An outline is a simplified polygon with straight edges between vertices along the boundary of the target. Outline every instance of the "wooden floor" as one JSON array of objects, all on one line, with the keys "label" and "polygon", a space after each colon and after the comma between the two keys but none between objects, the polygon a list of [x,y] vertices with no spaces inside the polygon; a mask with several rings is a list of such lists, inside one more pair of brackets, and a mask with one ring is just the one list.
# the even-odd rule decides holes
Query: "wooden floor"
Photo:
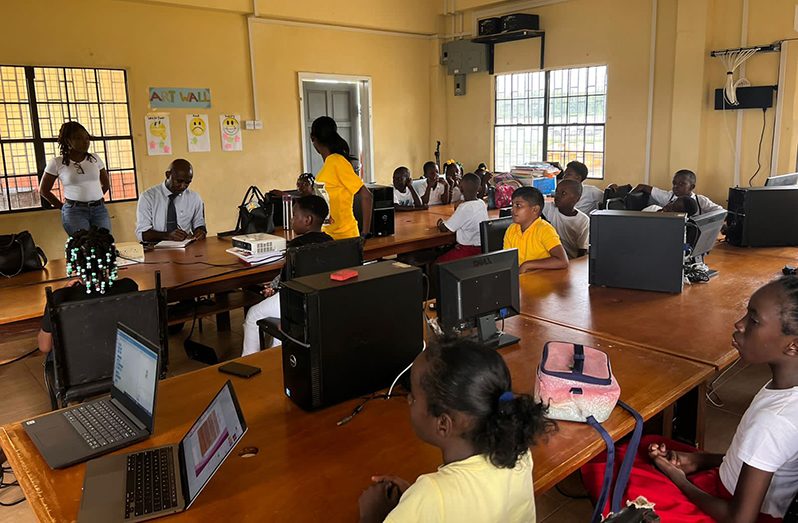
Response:
[{"label": "wooden floor", "polygon": [[[707,425],[713,429],[707,432],[706,449],[713,452],[725,452],[743,413],[755,394],[769,378],[769,369],[765,366],[745,367],[739,363],[718,380],[716,406],[709,403]],[[49,410],[49,403],[43,381],[41,356],[37,355],[0,368],[0,382],[7,391],[13,390],[15,394],[3,394],[0,424],[16,421]],[[559,485],[559,490],[552,490],[537,498],[538,520],[544,522],[587,520],[592,510],[590,502],[585,499],[573,499],[566,496],[578,497],[585,494],[578,476],[573,475]],[[217,332],[214,323],[207,320],[203,322],[203,333],[196,327],[192,338],[215,348],[221,360],[239,356],[243,337],[242,329],[243,317],[241,310],[231,314],[232,331],[226,332]],[[170,337],[171,376],[200,368],[204,365],[188,359],[182,348],[182,343],[189,331],[191,325],[186,325],[181,333]],[[26,502],[12,507],[0,507],[0,523],[24,523],[36,521]],[[19,499],[21,494],[18,488],[8,488],[0,490],[0,502],[6,503]],[[14,481],[10,475],[6,475],[5,484]]]}]

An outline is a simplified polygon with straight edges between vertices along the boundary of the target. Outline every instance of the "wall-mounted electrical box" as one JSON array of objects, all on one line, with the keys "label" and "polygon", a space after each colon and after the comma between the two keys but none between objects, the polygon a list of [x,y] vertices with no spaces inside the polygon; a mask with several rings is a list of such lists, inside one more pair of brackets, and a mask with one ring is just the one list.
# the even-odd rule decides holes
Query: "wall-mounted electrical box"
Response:
[{"label": "wall-mounted electrical box", "polygon": [[466,81],[467,75],[463,74],[455,74],[454,77],[454,96],[462,96],[466,94]]},{"label": "wall-mounted electrical box", "polygon": [[441,64],[447,66],[447,71],[449,75],[468,74],[487,71],[489,63],[487,46],[478,43],[474,43],[469,40],[455,40],[443,44],[441,54]]},{"label": "wall-mounted electrical box", "polygon": [[772,107],[774,94],[777,90],[777,86],[757,86],[753,87],[738,87],[736,90],[736,96],[738,101],[738,105],[731,105],[725,98],[724,89],[715,89],[715,110],[729,110],[752,109],[758,108],[765,109]]}]

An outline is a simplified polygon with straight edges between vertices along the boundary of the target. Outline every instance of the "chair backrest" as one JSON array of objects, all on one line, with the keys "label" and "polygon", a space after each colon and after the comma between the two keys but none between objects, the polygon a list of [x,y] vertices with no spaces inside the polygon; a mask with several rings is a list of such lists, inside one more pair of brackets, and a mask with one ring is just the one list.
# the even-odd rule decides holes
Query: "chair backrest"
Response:
[{"label": "chair backrest", "polygon": [[121,322],[164,349],[166,344],[164,311],[159,289],[133,292],[86,300],[68,302],[55,306],[48,305],[53,328],[54,344],[54,365],[57,392],[65,400],[78,400],[91,395],[106,392],[110,389],[114,361],[117,323]]},{"label": "chair backrest", "polygon": [[363,261],[363,250],[360,238],[341,240],[305,245],[287,249],[286,256],[286,272],[288,280],[295,278],[362,265]]},{"label": "chair backrest", "polygon": [[480,236],[482,253],[488,253],[498,251],[503,249],[504,241],[504,236],[507,229],[513,222],[512,216],[490,220],[487,220],[480,223]]},{"label": "chair backrest", "polygon": [[649,194],[641,191],[631,191],[624,198],[626,210],[635,211],[641,211],[649,205]]}]

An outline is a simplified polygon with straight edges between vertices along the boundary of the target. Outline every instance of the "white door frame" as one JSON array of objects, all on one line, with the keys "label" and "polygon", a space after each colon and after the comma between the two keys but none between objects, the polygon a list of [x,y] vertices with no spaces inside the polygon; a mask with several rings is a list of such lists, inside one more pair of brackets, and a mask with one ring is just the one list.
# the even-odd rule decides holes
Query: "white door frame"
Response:
[{"label": "white door frame", "polygon": [[[359,123],[367,122],[367,129],[360,129],[362,135],[364,130],[368,137],[361,136],[360,145],[366,153],[365,182],[373,182],[375,178],[374,165],[373,129],[372,116],[372,80],[370,76],[361,76],[303,72],[298,72],[298,83],[300,114],[301,148],[303,172],[308,172],[310,165],[310,160],[307,156],[305,147],[308,139],[305,127],[305,114],[303,82],[307,81],[327,83],[337,83],[354,84],[358,87],[356,91],[358,104],[359,118]],[[365,100],[361,97],[362,85],[365,85]]]}]

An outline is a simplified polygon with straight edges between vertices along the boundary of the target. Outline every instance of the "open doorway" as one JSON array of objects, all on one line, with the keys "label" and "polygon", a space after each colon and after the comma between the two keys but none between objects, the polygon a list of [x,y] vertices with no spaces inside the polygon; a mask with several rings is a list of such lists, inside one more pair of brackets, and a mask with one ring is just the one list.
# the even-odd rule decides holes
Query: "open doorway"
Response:
[{"label": "open doorway", "polygon": [[312,122],[320,116],[330,116],[336,121],[340,135],[349,143],[351,155],[358,159],[357,165],[364,182],[374,182],[372,129],[371,114],[371,78],[367,77],[309,73],[299,73],[299,86],[303,168],[304,172],[318,173],[323,163],[321,157],[315,150],[311,142],[310,133]]}]

